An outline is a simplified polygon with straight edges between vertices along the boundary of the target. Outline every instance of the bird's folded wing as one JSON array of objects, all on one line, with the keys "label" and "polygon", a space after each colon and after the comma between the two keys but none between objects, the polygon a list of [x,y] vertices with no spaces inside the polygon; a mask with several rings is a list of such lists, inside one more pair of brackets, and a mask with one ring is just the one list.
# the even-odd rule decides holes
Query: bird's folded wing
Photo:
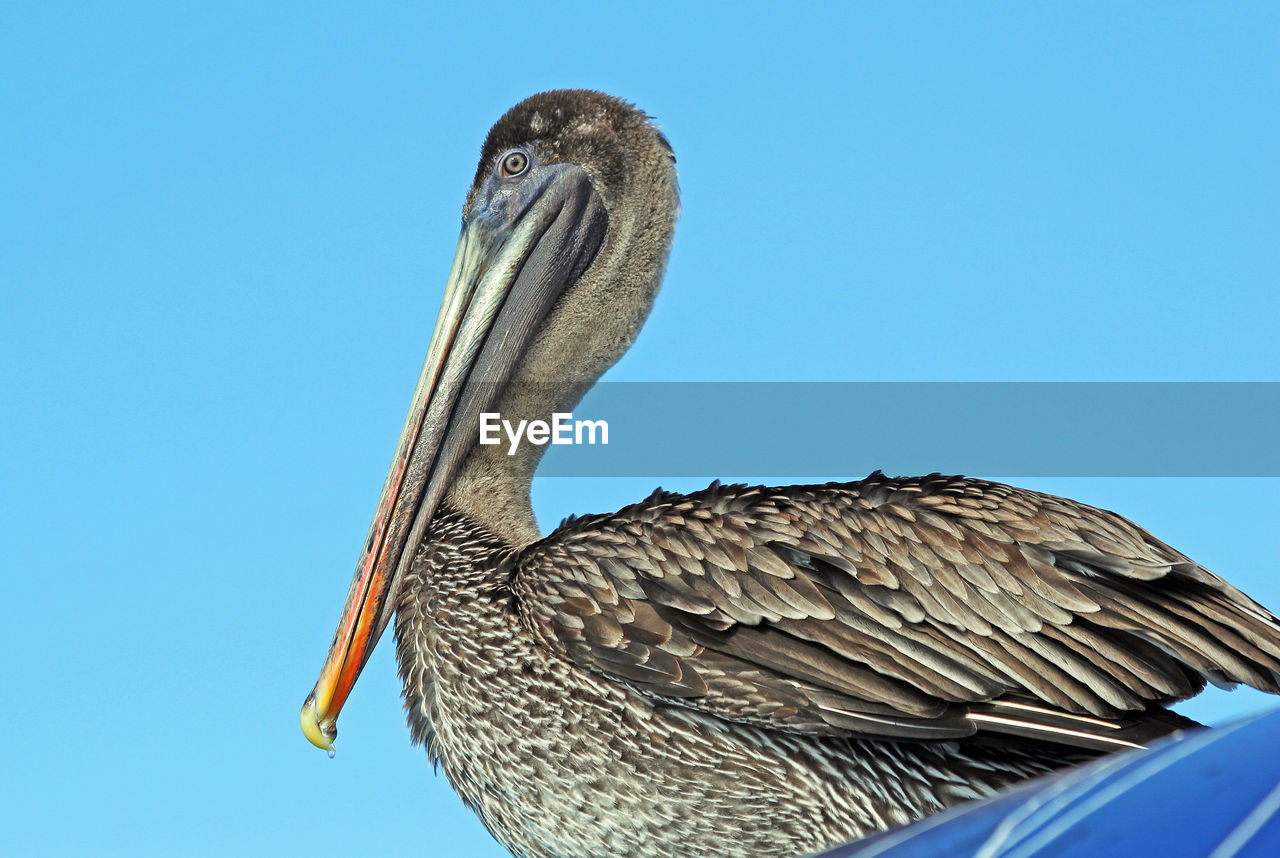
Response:
[{"label": "bird's folded wing", "polygon": [[770,488],[715,485],[690,496],[661,493],[615,514],[571,520],[515,557],[511,583],[523,618],[544,645],[560,650],[574,663],[653,697],[740,722],[803,733],[928,739],[957,737],[988,729],[1098,748],[1140,743],[1171,728],[1151,707],[1195,694],[1207,679],[1280,693],[1280,621],[1224,581],[1118,515],[1056,497],[957,476],[891,479],[878,474],[858,483]]}]

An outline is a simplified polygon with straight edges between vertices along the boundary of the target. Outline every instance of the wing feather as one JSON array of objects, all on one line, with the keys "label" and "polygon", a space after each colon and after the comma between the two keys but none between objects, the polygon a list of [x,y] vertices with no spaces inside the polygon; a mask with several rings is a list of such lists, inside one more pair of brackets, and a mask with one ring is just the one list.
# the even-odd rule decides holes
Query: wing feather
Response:
[{"label": "wing feather", "polygon": [[858,483],[772,488],[718,485],[688,496],[661,492],[614,515],[579,517],[518,554],[510,582],[523,620],[541,641],[578,665],[650,697],[744,723],[801,733],[919,739],[956,738],[986,729],[1103,750],[1140,741],[1187,723],[1156,708],[1199,692],[1207,679],[1221,684],[1244,683],[1280,694],[1280,621],[1230,585],[1118,515],[1074,502],[984,481],[938,476],[895,480],[876,474]]}]

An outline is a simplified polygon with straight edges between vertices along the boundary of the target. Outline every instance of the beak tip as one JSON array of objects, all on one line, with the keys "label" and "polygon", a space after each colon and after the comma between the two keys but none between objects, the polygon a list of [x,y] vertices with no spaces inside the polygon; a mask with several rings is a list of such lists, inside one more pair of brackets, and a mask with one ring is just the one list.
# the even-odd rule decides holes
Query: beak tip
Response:
[{"label": "beak tip", "polygon": [[331,720],[322,721],[316,708],[314,695],[309,695],[302,708],[300,715],[301,727],[304,734],[309,741],[318,748],[329,752],[332,757],[334,750],[333,743],[337,736],[336,724]]}]

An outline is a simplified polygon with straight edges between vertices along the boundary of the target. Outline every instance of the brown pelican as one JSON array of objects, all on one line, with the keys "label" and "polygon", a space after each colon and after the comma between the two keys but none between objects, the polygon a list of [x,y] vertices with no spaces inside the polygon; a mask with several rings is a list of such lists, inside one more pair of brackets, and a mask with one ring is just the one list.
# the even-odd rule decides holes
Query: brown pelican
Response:
[{"label": "brown pelican", "polygon": [[556,91],[533,96],[506,113],[489,133],[465,206],[462,234],[420,381],[327,660],[301,715],[312,742],[331,748],[338,712],[393,613],[409,728],[497,839],[521,858],[799,855],[912,819],[1105,751],[1135,746],[1191,723],[1162,708],[1214,683],[1242,683],[1280,694],[1280,621],[1223,580],[1120,516],[1057,497],[961,477],[871,478],[856,483],[774,488],[715,485],[689,496],[659,492],[614,514],[578,518],[541,539],[530,506],[530,482],[542,447],[525,444],[516,453],[477,443],[479,413],[529,420],[567,411],[634,340],[659,286],[673,233],[678,191],[672,150],[644,113],[595,91]]}]

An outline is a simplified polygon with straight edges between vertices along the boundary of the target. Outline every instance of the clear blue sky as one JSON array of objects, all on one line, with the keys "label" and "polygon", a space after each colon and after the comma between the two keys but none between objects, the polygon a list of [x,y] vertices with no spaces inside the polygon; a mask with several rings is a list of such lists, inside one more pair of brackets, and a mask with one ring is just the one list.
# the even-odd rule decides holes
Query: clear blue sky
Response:
[{"label": "clear blue sky", "polygon": [[[1273,4],[952,4],[619,4],[268,4],[223,2],[208,5],[7,3],[0,7],[0,505],[3,550],[0,831],[7,855],[503,855],[406,738],[390,646],[381,646],[343,715],[340,754],[331,762],[302,739],[296,714],[322,660],[425,348],[457,234],[459,211],[484,132],[506,107],[542,88],[586,85],[630,98],[659,119],[678,153],[684,208],[665,288],[641,340],[610,377],[653,380],[1278,380],[1280,18]],[[1043,479],[1022,482],[1122,512],[1278,609],[1277,479]],[[607,511],[644,496],[663,476],[648,480],[540,480],[534,494],[544,529],[569,512]],[[1214,721],[1268,702],[1238,691],[1186,709]],[[1063,414],[1084,432],[1104,414]]]}]

